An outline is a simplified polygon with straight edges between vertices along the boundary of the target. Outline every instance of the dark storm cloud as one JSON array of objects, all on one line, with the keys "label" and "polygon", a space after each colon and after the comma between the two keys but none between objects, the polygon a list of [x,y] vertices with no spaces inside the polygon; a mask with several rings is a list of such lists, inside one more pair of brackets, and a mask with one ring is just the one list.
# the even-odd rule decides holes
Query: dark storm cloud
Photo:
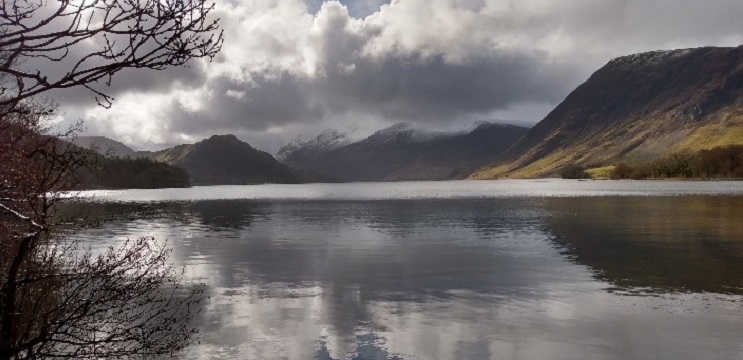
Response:
[{"label": "dark storm cloud", "polygon": [[209,90],[214,96],[209,98],[204,108],[196,111],[189,111],[177,102],[174,103],[166,117],[171,119],[171,130],[188,133],[202,133],[208,130],[221,129],[225,131],[232,131],[239,129],[263,130],[273,126],[300,121],[316,121],[322,118],[324,110],[310,97],[311,85],[306,80],[284,73],[277,76],[258,75],[249,82],[242,82],[223,76],[211,80],[207,85]]},{"label": "dark storm cloud", "polygon": [[[556,105],[577,85],[613,57],[644,51],[711,45],[737,45],[743,41],[743,2],[736,0],[697,1],[685,0],[577,0],[573,1],[439,0],[346,0],[339,2],[312,0],[226,0],[217,4],[227,41],[216,62],[163,72],[134,71],[120,74],[107,92],[123,98],[111,109],[142,106],[126,94],[146,94],[163,99],[151,119],[162,123],[160,138],[178,136],[199,138],[215,132],[256,133],[268,130],[277,142],[298,135],[286,129],[316,126],[318,131],[329,125],[370,120],[380,123],[406,120],[434,126],[489,116],[528,104]],[[78,97],[90,99],[84,92],[66,92],[61,99],[74,103]],[[190,95],[174,95],[176,90],[191,91]],[[113,115],[97,115],[97,119],[116,119]],[[535,122],[537,119],[511,119]]]},{"label": "dark storm cloud", "polygon": [[[38,56],[25,58],[18,64],[21,69],[31,72],[40,72],[51,84],[70,74],[73,70],[81,72],[98,67],[112,64],[116,61],[97,55],[110,46],[110,53],[128,53],[127,49],[134,41],[127,35],[107,34],[106,38],[99,36],[76,42],[68,38],[64,38],[46,48],[58,46],[64,43],[68,45],[56,50],[49,50]],[[110,78],[104,77],[97,82],[87,84],[92,88],[114,98],[121,93],[146,91],[161,93],[169,92],[175,87],[200,87],[207,78],[206,68],[203,62],[194,61],[186,66],[169,68],[157,71],[145,68],[123,69]],[[95,93],[82,86],[50,91],[44,95],[68,106],[95,105]],[[66,32],[76,26],[80,29],[86,29],[86,21],[95,23],[102,20],[100,14],[94,12],[77,24],[71,24],[72,18],[68,16],[58,16],[43,27],[43,33]],[[47,3],[30,18],[24,20],[29,24],[41,21],[59,9],[59,4]],[[143,54],[160,45],[152,40],[138,44],[138,54]],[[119,24],[116,30],[136,25],[133,21]]]},{"label": "dark storm cloud", "polygon": [[[466,59],[450,61],[440,54],[429,55],[413,51],[409,53],[396,51],[383,52],[379,54],[364,54],[365,47],[381,35],[381,29],[373,27],[358,29],[342,7],[337,5],[322,7],[318,15],[311,46],[317,53],[315,62],[317,74],[313,75],[285,70],[276,75],[273,68],[251,72],[248,81],[222,76],[208,82],[206,86],[211,96],[201,109],[189,111],[180,106],[174,106],[167,118],[171,119],[173,131],[202,133],[216,127],[226,131],[263,130],[299,122],[312,123],[326,117],[362,114],[393,120],[413,120],[425,123],[447,123],[469,114],[486,112],[520,102],[556,102],[572,86],[579,70],[570,63],[546,65],[543,60],[547,55],[540,51],[502,51],[495,49],[467,49]],[[276,48],[287,50],[279,41],[272,41],[271,53],[276,55]]]},{"label": "dark storm cloud", "polygon": [[572,80],[578,70],[565,65],[560,72],[550,72],[540,60],[538,54],[528,54],[510,55],[499,58],[497,54],[482,54],[462,64],[448,64],[439,56],[424,60],[413,58],[388,57],[381,62],[363,61],[356,63],[356,69],[351,75],[340,72],[330,73],[324,83],[318,85],[326,95],[326,104],[335,112],[361,110],[367,113],[375,113],[387,118],[417,120],[423,122],[450,122],[458,116],[471,113],[486,112],[499,108],[504,108],[515,102],[556,102],[569,86],[574,85]]},{"label": "dark storm cloud", "polygon": [[201,133],[216,127],[230,132],[240,129],[259,130],[300,122],[318,122],[326,114],[362,113],[395,120],[414,120],[425,123],[448,123],[460,116],[502,108],[519,101],[540,102],[555,102],[560,100],[559,96],[575,85],[573,79],[579,70],[566,65],[559,71],[550,71],[540,60],[540,53],[503,56],[499,59],[496,54],[483,54],[463,64],[448,64],[439,56],[428,59],[391,56],[380,61],[360,59],[353,62],[353,72],[328,66],[324,76],[310,78],[285,72],[278,76],[255,75],[249,83],[225,77],[218,77],[207,84],[210,93],[214,94],[199,111],[188,111],[176,103],[168,117],[173,120],[173,131]]},{"label": "dark storm cloud", "polygon": [[[177,90],[202,87],[207,79],[207,74],[203,64],[199,62],[194,62],[186,67],[176,67],[163,70],[139,69],[126,69],[121,71],[114,76],[109,86],[103,81],[90,85],[94,89],[115,98],[122,94],[134,92],[147,92],[159,94]],[[95,105],[95,93],[83,87],[49,91],[48,95],[56,101],[68,106],[90,106]]]}]

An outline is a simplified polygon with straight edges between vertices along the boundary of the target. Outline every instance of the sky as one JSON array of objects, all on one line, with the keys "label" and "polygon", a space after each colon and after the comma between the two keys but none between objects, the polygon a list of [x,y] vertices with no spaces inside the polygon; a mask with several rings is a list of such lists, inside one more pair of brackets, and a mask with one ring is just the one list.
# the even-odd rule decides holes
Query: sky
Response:
[{"label": "sky", "polygon": [[704,46],[738,46],[743,44],[743,1],[735,0],[375,0],[216,0],[215,16],[219,18],[225,39],[221,53],[212,61],[192,61],[188,67],[159,71],[138,69],[119,72],[105,92],[116,97],[110,109],[97,106],[92,93],[80,88],[50,95],[61,104],[62,124],[83,120],[86,134],[108,136],[140,150],[155,150],[183,143],[192,143],[213,135],[230,133],[260,149],[273,153],[295,137],[313,137],[325,129],[338,129],[362,136],[400,121],[411,122],[421,127],[442,130],[463,129],[478,121],[499,121],[531,126],[543,118],[574,89],[611,58],[640,52]]}]

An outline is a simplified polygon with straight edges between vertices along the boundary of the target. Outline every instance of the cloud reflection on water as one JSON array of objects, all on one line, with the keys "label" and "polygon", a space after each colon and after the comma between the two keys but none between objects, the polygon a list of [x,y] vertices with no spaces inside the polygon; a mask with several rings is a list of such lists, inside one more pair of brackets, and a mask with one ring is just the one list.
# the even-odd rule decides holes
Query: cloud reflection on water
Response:
[{"label": "cloud reflection on water", "polygon": [[[95,239],[110,233],[119,238],[147,234],[170,238],[177,262],[186,265],[187,277],[209,285],[212,298],[206,310],[202,342],[188,353],[191,358],[332,359],[490,359],[577,358],[618,359],[645,357],[648,353],[663,354],[662,358],[691,359],[713,354],[728,358],[743,351],[739,344],[743,322],[737,296],[713,294],[738,279],[717,275],[716,271],[735,271],[735,254],[741,254],[740,228],[735,219],[741,202],[712,197],[655,199],[642,198],[504,199],[345,201],[250,201],[246,200],[161,203],[147,222],[129,221],[112,222],[85,235]],[[603,290],[616,287],[656,289],[654,297],[625,297]],[[666,265],[675,263],[680,268],[713,265],[706,273],[708,288],[700,288],[695,270],[667,272]],[[700,257],[689,255],[689,243],[706,255]],[[727,239],[726,251],[707,251]],[[646,257],[664,252],[664,262]],[[663,286],[673,279],[674,288]],[[687,224],[677,229],[673,222]],[[675,294],[678,288],[689,294]]]}]

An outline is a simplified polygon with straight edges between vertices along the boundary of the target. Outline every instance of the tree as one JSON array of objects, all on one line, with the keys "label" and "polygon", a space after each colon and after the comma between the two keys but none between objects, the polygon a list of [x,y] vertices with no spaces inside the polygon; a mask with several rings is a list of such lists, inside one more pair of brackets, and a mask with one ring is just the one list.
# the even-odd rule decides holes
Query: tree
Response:
[{"label": "tree", "polygon": [[80,225],[59,219],[56,211],[66,191],[77,188],[79,170],[90,166],[90,156],[86,151],[60,139],[70,133],[51,135],[47,120],[54,115],[55,104],[38,100],[37,96],[50,90],[83,87],[93,92],[100,105],[109,106],[113,99],[100,88],[110,84],[113,75],[126,68],[160,69],[183,65],[193,58],[211,58],[221,49],[222,37],[216,20],[208,20],[213,7],[200,0],[5,0],[0,7],[0,360],[48,358],[149,358],[177,351],[192,342],[195,330],[188,326],[202,300],[203,287],[188,290],[180,286],[178,276],[168,264],[168,250],[150,238],[141,238],[96,256],[65,235]]},{"label": "tree", "polygon": [[91,158],[87,152],[54,136],[45,135],[44,118],[54,112],[37,104],[20,110],[13,116],[5,116],[0,123],[0,226],[0,272],[2,276],[0,290],[0,359],[73,358],[77,359],[134,358],[148,358],[177,351],[190,344],[197,329],[187,326],[197,312],[199,303],[203,300],[203,286],[188,290],[179,285],[179,277],[167,263],[169,251],[151,238],[141,238],[96,256],[64,236],[77,225],[59,217],[57,205],[64,200],[64,191],[76,188],[78,170],[88,167]]},{"label": "tree", "polygon": [[560,174],[563,179],[589,179],[591,176],[587,173],[585,168],[577,165],[572,164],[565,167],[561,170]]},{"label": "tree", "polygon": [[[183,65],[193,58],[213,58],[221,48],[223,39],[216,19],[210,21],[210,14],[214,7],[203,0],[54,0],[4,0],[0,6],[0,77],[5,79],[0,90],[0,106],[13,106],[19,102],[52,89],[62,89],[81,86],[91,90],[100,104],[107,106],[114,100],[95,85],[109,85],[114,74],[126,68],[151,69],[157,70]],[[61,67],[61,71],[50,71],[55,67]]]}]

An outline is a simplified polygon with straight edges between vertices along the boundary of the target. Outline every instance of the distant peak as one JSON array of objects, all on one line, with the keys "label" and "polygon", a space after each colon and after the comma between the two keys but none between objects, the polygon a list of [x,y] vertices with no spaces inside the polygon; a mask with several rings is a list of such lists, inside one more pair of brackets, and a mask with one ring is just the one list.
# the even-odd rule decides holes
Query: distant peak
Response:
[{"label": "distant peak", "polygon": [[391,134],[395,133],[413,131],[415,130],[413,124],[409,122],[399,122],[392,125],[377,131],[374,133],[375,135],[380,134]]},{"label": "distant peak", "polygon": [[474,124],[475,126],[473,130],[488,129],[496,128],[500,128],[504,129],[506,128],[525,127],[509,123],[503,122],[494,122],[480,121]]},{"label": "distant peak", "polygon": [[235,135],[231,134],[226,134],[222,135],[213,135],[207,140],[211,140],[236,141],[240,141]]},{"label": "distant peak", "polygon": [[110,156],[126,156],[134,154],[134,150],[128,146],[120,142],[104,136],[74,136],[67,139],[72,143],[85,148],[91,148],[103,155]]},{"label": "distant peak", "polygon": [[300,137],[296,138],[284,146],[278,151],[277,156],[280,160],[286,160],[294,154],[300,152],[306,151],[313,152],[322,152],[327,151],[344,146],[350,143],[348,134],[335,129],[326,129],[314,138],[310,139],[305,139]]},{"label": "distant peak", "polygon": [[447,133],[422,129],[409,122],[400,122],[378,131],[371,135],[364,141],[377,143],[402,142],[421,142],[433,139],[437,137],[447,135]]},{"label": "distant peak", "polygon": [[686,56],[692,53],[692,52],[701,50],[705,48],[687,48],[689,49],[666,50],[651,51],[618,57],[610,61],[609,65],[613,67],[618,67],[622,68],[626,67],[655,66],[663,64],[670,60]]},{"label": "distant peak", "polygon": [[387,130],[404,130],[409,129],[413,127],[413,124],[410,122],[398,122],[382,130],[382,131]]},{"label": "distant peak", "polygon": [[225,134],[223,135],[214,135],[196,144],[202,146],[222,146],[241,147],[245,147],[249,148],[254,149],[249,143],[239,140],[235,135],[231,134]]},{"label": "distant peak", "polygon": [[508,126],[506,124],[489,122],[485,121],[479,121],[474,124],[474,128],[473,131],[474,131],[493,128],[498,127],[500,128]]}]

